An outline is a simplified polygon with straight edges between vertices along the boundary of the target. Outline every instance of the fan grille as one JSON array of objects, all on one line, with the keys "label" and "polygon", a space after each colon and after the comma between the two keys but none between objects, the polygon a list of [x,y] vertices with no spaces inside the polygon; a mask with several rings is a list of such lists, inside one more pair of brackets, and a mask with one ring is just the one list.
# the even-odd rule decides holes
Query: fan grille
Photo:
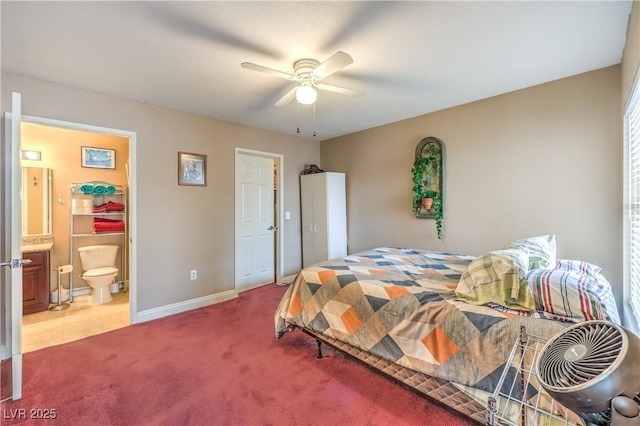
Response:
[{"label": "fan grille", "polygon": [[594,380],[614,364],[624,349],[624,335],[620,329],[611,324],[602,322],[580,324],[569,329],[564,333],[549,341],[542,351],[538,365],[539,371],[539,379],[545,388],[556,390],[568,390],[585,384]]}]

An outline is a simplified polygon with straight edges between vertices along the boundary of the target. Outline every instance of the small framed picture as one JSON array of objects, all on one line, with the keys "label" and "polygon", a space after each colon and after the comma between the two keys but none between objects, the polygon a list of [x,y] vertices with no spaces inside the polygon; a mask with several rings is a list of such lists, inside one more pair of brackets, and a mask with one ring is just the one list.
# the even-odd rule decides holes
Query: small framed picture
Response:
[{"label": "small framed picture", "polygon": [[206,186],[206,162],[207,156],[202,154],[189,153],[185,152],[178,152],[178,185],[197,186]]},{"label": "small framed picture", "polygon": [[107,149],[81,146],[81,166],[84,167],[95,168],[112,169],[116,169],[116,151],[113,149]]}]

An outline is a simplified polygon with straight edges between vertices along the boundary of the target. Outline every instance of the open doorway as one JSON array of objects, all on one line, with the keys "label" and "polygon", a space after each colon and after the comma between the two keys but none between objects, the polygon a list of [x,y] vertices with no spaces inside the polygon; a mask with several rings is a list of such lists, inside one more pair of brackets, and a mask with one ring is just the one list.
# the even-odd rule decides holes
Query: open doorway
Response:
[{"label": "open doorway", "polygon": [[[79,339],[129,325],[135,311],[135,257],[131,246],[135,207],[134,163],[135,133],[73,123],[23,116],[21,150],[40,152],[40,161],[23,159],[22,168],[49,170],[50,182],[49,196],[51,227],[32,235],[27,227],[23,227],[23,249],[29,253],[40,252],[42,261],[40,278],[46,282],[46,298],[38,309],[23,309],[22,326],[22,353]],[[125,189],[126,197],[123,201],[127,208],[121,215],[127,225],[123,233],[100,234],[88,232],[79,240],[71,224],[72,216],[90,223],[97,218],[116,219],[109,214],[99,214],[93,211],[93,206],[100,203],[101,198],[95,198],[88,210],[78,210],[71,190],[72,186],[86,182],[101,182]],[[91,303],[90,296],[93,290],[81,277],[84,273],[77,247],[95,245],[118,245],[121,254],[115,266],[121,273],[114,278],[115,285],[109,288],[113,300],[103,303]],[[92,168],[82,155],[95,148],[110,153],[112,163]],[[26,268],[23,272],[23,302],[34,296],[34,291],[28,287],[35,278],[24,279],[25,275],[32,272]],[[28,216],[38,203],[23,203],[23,217]],[[33,186],[35,181],[28,179],[22,183],[23,198],[27,195],[26,187]],[[62,266],[73,266],[72,272],[61,273]],[[52,308],[68,303],[70,308],[57,310]],[[74,279],[73,291],[69,291],[69,282]],[[58,279],[62,288],[58,292]]]}]

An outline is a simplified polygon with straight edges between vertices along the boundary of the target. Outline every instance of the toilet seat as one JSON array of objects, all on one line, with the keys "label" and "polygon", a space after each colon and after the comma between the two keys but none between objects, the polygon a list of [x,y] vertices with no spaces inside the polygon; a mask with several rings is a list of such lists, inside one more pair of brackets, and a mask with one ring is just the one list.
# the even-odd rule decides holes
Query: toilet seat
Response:
[{"label": "toilet seat", "polygon": [[82,278],[86,278],[84,277],[90,278],[103,276],[111,274],[114,274],[118,272],[118,269],[115,267],[104,267],[100,268],[97,268],[86,271],[84,273]]}]

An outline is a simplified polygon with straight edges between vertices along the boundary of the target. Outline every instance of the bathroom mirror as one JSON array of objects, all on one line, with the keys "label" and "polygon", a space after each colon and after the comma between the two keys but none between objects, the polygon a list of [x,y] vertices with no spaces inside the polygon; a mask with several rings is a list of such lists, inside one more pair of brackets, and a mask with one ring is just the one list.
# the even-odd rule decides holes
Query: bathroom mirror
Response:
[{"label": "bathroom mirror", "polygon": [[52,181],[52,170],[47,168],[23,167],[22,170],[22,235],[48,235],[52,234],[51,205]]}]

